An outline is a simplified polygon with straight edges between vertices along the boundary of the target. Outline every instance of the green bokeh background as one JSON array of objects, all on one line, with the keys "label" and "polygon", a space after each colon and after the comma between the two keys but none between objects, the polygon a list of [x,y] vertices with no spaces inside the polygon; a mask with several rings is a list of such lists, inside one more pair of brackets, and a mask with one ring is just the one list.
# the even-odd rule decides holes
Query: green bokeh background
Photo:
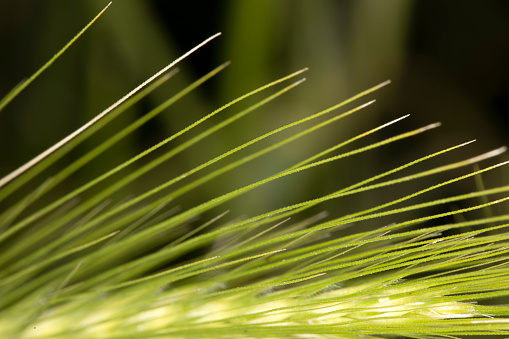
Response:
[{"label": "green bokeh background", "polygon": [[[119,193],[118,199],[145,190],[239,144],[287,122],[316,112],[387,79],[393,84],[368,97],[378,99],[375,105],[275,154],[266,157],[218,180],[179,202],[185,208],[289,166],[307,156],[352,136],[403,115],[412,114],[406,120],[370,138],[370,142],[441,120],[443,126],[422,136],[284,180],[247,196],[228,206],[240,215],[259,212],[319,196],[442,148],[473,139],[479,140],[466,149],[448,156],[451,162],[509,144],[509,1],[311,0],[148,1],[136,0],[117,0],[90,30],[61,58],[0,114],[0,176],[7,174],[74,130],[168,63],[207,37],[219,31],[224,34],[181,64],[181,72],[161,88],[112,124],[111,128],[88,141],[58,165],[70,160],[221,63],[231,59],[232,65],[214,79],[156,118],[141,130],[73,176],[63,188],[51,191],[50,198],[80,184],[177,131],[245,92],[304,67],[309,67],[305,83],[288,94],[176,158]],[[4,94],[43,64],[108,3],[102,0],[46,0],[0,2],[0,95]],[[320,207],[339,215],[384,201],[391,197],[440,181],[433,177],[411,187],[371,193]],[[425,199],[476,189],[473,180],[429,195]],[[509,182],[506,171],[498,171],[487,179],[487,186]],[[248,105],[243,103],[199,127],[199,131]],[[443,164],[446,158],[429,161],[432,165]]]}]

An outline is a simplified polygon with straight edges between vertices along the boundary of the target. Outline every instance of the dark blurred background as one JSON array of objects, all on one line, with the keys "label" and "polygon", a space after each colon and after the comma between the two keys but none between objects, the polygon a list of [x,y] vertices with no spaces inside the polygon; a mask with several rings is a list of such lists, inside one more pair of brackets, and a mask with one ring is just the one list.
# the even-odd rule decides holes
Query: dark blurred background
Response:
[{"label": "dark blurred background", "polygon": [[[226,176],[188,200],[191,204],[230,190],[292,165],[299,160],[345,139],[406,114],[411,117],[366,140],[371,142],[438,121],[442,122],[442,127],[406,141],[296,176],[251,194],[236,205],[245,213],[254,213],[319,196],[429,153],[472,139],[479,140],[465,149],[430,161],[420,169],[474,156],[509,143],[509,2],[505,0],[480,1],[386,0],[280,0],[168,1],[116,0],[102,18],[63,56],[0,114],[0,176],[7,174],[71,132],[178,56],[212,34],[222,32],[222,36],[182,63],[179,74],[112,125],[114,129],[141,115],[200,76],[227,60],[233,61],[225,71],[160,115],[109,153],[71,179],[69,185],[76,186],[168,136],[245,92],[304,67],[309,67],[304,84],[272,103],[160,168],[152,175],[128,190],[134,192],[157,184],[272,128],[328,107],[389,78],[393,83],[368,97],[378,99],[374,105],[295,145]],[[108,2],[102,0],[70,1],[37,1],[25,0],[0,2],[0,97],[36,70],[81,29]],[[374,205],[396,192],[393,188],[322,208],[340,213]],[[426,198],[476,190],[472,180]],[[505,171],[498,171],[488,181],[488,186],[504,183]],[[208,126],[248,105],[243,103],[204,125]],[[86,143],[77,153],[97,143],[108,134],[108,130]],[[434,177],[410,188],[414,190],[439,181]],[[359,141],[347,150],[366,144]]]}]

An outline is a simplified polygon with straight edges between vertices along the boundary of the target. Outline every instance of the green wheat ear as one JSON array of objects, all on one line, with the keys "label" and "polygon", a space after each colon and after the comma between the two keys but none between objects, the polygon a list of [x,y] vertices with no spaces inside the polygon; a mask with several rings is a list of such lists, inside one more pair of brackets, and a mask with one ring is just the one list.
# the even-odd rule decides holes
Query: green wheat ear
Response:
[{"label": "green wheat ear", "polygon": [[[374,101],[361,103],[355,108],[336,113],[341,108],[387,85],[387,81],[336,105],[263,134],[174,177],[162,178],[160,184],[139,194],[112,202],[114,193],[174,157],[301,84],[303,69],[256,89],[232,101],[143,152],[56,199],[43,199],[52,188],[65,186],[65,180],[135,130],[229,65],[219,66],[51,176],[19,199],[21,189],[47,174],[43,172],[90,136],[177,73],[168,69],[219,35],[214,35],[164,68],[75,132],[18,169],[0,179],[0,338],[350,338],[395,336],[414,338],[455,337],[471,335],[509,335],[509,307],[502,304],[509,295],[509,213],[466,220],[466,213],[504,202],[507,198],[488,201],[487,197],[509,192],[509,186],[481,189],[472,193],[412,204],[410,199],[452,183],[474,177],[505,164],[500,163],[459,176],[373,206],[330,219],[323,213],[303,213],[324,202],[340,201],[353,195],[473,165],[503,153],[505,147],[472,158],[404,175],[399,172],[467,145],[471,142],[451,146],[320,197],[240,219],[230,218],[223,204],[272,181],[301,172],[310,177],[314,168],[417,135],[440,125],[434,124],[346,151],[342,149],[406,117],[397,119],[340,142],[265,178],[181,210],[177,208],[180,196],[198,194],[196,188],[268,153],[278,151],[298,139],[317,135],[322,128],[359,111]],[[194,135],[195,127],[246,98],[263,93],[266,97]],[[440,214],[431,214],[408,220],[403,213],[467,200],[482,197],[483,203]],[[343,231],[348,224],[389,216],[395,223],[383,228],[353,233]],[[99,16],[28,80],[13,90],[0,102],[0,111],[80,36]],[[461,216],[456,223],[428,226],[425,222],[447,216]],[[253,150],[254,145],[283,131],[285,137]],[[126,174],[120,171],[136,162],[137,168]],[[199,216],[208,216],[200,224]],[[453,235],[441,235],[453,229]]]}]

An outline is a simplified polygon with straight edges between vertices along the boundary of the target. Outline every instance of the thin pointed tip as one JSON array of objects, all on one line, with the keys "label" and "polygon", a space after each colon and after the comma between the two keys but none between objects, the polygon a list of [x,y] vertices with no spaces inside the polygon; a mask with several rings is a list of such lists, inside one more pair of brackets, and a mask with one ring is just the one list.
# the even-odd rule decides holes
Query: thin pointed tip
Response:
[{"label": "thin pointed tip", "polygon": [[358,109],[359,110],[368,106],[374,103],[375,102],[377,101],[375,99],[358,106],[357,110]]},{"label": "thin pointed tip", "polygon": [[216,38],[222,34],[223,33],[219,32],[215,34],[204,40],[200,45],[203,45],[207,43]]},{"label": "thin pointed tip", "polygon": [[392,123],[398,122],[404,119],[405,119],[411,115],[409,114],[402,116],[396,119],[391,122]]},{"label": "thin pointed tip", "polygon": [[170,77],[175,75],[180,72],[180,68],[176,67],[177,68],[174,68],[164,74],[164,77]]},{"label": "thin pointed tip", "polygon": [[460,145],[466,145],[477,141],[477,139],[473,139],[471,140],[466,142]]},{"label": "thin pointed tip", "polygon": [[441,126],[441,122],[435,122],[437,123],[433,123],[424,127],[423,126],[423,130],[427,130],[439,127]]},{"label": "thin pointed tip", "polygon": [[472,163],[477,163],[483,160],[497,156],[507,151],[507,147],[505,146],[503,146],[499,148],[480,155],[472,158],[468,160],[468,163],[474,164]]},{"label": "thin pointed tip", "polygon": [[301,84],[306,81],[306,78],[302,78],[297,81],[291,84],[290,87],[295,87]]},{"label": "thin pointed tip", "polygon": [[217,67],[218,70],[223,70],[227,67],[232,63],[230,60],[227,61]]},{"label": "thin pointed tip", "polygon": [[379,89],[391,83],[391,80],[387,80],[371,88],[366,91],[366,94]]},{"label": "thin pointed tip", "polygon": [[473,143],[477,141],[477,139],[473,139],[471,140],[466,142],[459,145],[460,147],[465,146],[469,144]]}]

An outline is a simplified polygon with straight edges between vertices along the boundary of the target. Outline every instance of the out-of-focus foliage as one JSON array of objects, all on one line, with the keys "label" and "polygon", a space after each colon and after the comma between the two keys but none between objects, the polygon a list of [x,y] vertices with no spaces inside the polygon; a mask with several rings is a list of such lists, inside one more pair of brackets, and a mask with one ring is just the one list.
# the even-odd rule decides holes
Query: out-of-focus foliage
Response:
[{"label": "out-of-focus foliage", "polygon": [[[294,118],[310,114],[384,80],[391,79],[393,84],[376,97],[379,102],[356,119],[347,120],[329,129],[319,142],[335,142],[360,132],[375,123],[381,123],[403,114],[412,113],[405,126],[418,126],[437,121],[443,122],[446,131],[433,132],[420,142],[418,151],[410,143],[388,147],[374,155],[349,159],[348,168],[341,164],[323,169],[319,177],[327,180],[287,185],[285,191],[259,192],[242,203],[262,210],[285,197],[294,196],[297,201],[359,179],[437,149],[440,144],[476,138],[480,141],[466,151],[473,155],[507,143],[509,87],[509,4],[505,1],[406,1],[263,0],[197,1],[186,2],[123,0],[113,2],[113,8],[70,50],[0,115],[0,143],[13,145],[1,148],[0,174],[7,173],[34,156],[82,124],[144,79],[205,37],[221,30],[223,36],[184,63],[178,76],[116,123],[119,128],[133,117],[140,116],[150,108],[194,79],[227,60],[234,61],[227,70],[118,146],[88,173],[114,165],[185,126],[236,96],[297,69],[309,67],[307,83],[257,114],[238,123],[234,129],[216,136],[214,141],[158,170],[163,174],[169,171],[177,173],[199,162],[204,154],[216,154]],[[56,1],[31,1],[0,3],[0,68],[0,93],[5,93],[49,58],[107,2],[103,0]],[[266,168],[253,167],[244,169],[246,175],[224,178],[221,183],[204,191],[204,196],[245,183],[244,178],[258,178],[286,160],[279,157],[266,159]],[[285,153],[289,159],[316,146],[307,141]],[[354,203],[370,205],[380,197],[374,194]],[[88,143],[96,144],[102,140],[100,135]]]},{"label": "out-of-focus foliage", "polygon": [[[504,60],[507,4],[498,1],[484,5],[398,1],[237,1],[184,3],[177,6],[168,1],[127,0],[116,3],[52,68],[51,74],[35,72],[33,85],[0,101],[0,296],[0,338],[100,336],[117,337],[179,336],[219,338],[309,335],[438,337],[508,333],[508,285],[507,181],[501,156],[506,146],[484,154],[504,142]],[[105,1],[3,3],[1,8],[2,72],[0,91],[7,93],[24,75],[32,73],[103,7]],[[217,30],[225,33],[178,66],[182,68],[155,81],[115,109],[103,111],[137,85]],[[111,113],[93,125],[22,175],[4,175],[88,121],[98,112]],[[296,81],[268,97],[284,80]],[[436,119],[445,122],[444,132],[436,132]],[[469,140],[474,136],[482,140],[476,146]],[[121,136],[129,136],[110,148]],[[145,120],[152,119],[130,135]],[[467,21],[470,26],[457,33]]]}]

